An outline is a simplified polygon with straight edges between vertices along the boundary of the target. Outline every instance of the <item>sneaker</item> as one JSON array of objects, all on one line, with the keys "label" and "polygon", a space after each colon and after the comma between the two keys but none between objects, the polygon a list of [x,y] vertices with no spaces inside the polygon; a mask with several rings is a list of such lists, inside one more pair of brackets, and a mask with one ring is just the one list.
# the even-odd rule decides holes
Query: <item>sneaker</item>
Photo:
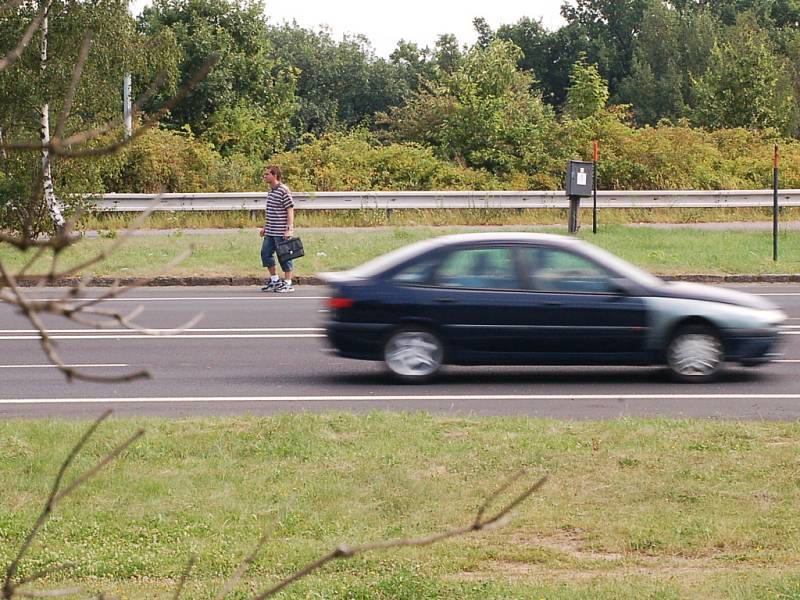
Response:
[{"label": "sneaker", "polygon": [[281,280],[274,289],[274,292],[279,293],[286,293],[293,292],[294,288],[293,284],[287,284],[285,280]]},{"label": "sneaker", "polygon": [[268,279],[266,283],[261,289],[262,292],[268,292],[273,291],[282,283],[281,280],[273,281]]}]

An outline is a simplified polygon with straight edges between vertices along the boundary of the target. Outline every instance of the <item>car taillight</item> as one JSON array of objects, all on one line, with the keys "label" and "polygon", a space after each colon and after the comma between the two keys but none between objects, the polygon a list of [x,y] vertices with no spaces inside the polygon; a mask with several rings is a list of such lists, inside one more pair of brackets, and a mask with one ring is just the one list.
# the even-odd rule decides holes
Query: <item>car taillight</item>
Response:
[{"label": "car taillight", "polygon": [[332,297],[328,299],[327,305],[329,309],[342,309],[352,307],[354,303],[354,299],[343,297]]}]

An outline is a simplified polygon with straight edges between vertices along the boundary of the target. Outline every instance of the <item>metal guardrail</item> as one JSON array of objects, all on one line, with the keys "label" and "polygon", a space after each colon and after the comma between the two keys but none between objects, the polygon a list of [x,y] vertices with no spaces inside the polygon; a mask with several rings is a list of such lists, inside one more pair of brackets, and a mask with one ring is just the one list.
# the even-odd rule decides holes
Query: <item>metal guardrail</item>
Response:
[{"label": "metal guardrail", "polygon": [[[515,209],[568,208],[568,198],[563,191],[495,191],[487,192],[431,191],[425,192],[294,192],[295,208],[303,210],[377,209]],[[598,191],[597,208],[636,208],[749,207],[772,206],[774,193],[770,190],[737,190],[733,191]],[[175,211],[264,210],[266,192],[243,192],[239,193],[167,193],[159,196],[152,194],[105,194],[94,204],[99,211],[137,212],[145,210],[156,200],[155,210]],[[779,203],[781,207],[800,206],[800,190],[782,190],[779,194]],[[591,206],[591,197],[581,201],[584,207]]]}]

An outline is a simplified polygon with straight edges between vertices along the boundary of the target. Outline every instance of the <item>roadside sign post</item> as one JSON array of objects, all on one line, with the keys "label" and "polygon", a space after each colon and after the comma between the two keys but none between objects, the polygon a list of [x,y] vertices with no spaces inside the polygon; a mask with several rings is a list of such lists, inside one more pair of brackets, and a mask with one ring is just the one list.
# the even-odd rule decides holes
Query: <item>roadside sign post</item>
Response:
[{"label": "roadside sign post", "polygon": [[591,197],[594,178],[594,166],[592,162],[570,160],[568,161],[565,191],[569,198],[568,221],[568,232],[572,234],[577,232],[579,228],[579,215],[580,197]]},{"label": "roadside sign post", "polygon": [[599,156],[599,143],[596,139],[593,143],[593,195],[592,228],[593,234],[597,234],[597,164]]},{"label": "roadside sign post", "polygon": [[773,164],[773,261],[778,261],[778,214],[779,210],[778,203],[779,166],[779,153],[778,146],[777,143],[774,147]]}]

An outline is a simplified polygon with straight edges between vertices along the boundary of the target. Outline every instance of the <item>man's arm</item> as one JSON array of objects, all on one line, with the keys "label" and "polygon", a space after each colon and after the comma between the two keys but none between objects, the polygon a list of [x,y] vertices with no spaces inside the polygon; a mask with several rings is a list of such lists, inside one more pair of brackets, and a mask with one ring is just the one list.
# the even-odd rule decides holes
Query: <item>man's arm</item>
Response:
[{"label": "man's arm", "polygon": [[285,237],[291,237],[293,233],[294,229],[293,225],[294,219],[294,207],[289,207],[285,210],[287,210],[287,227]]}]

